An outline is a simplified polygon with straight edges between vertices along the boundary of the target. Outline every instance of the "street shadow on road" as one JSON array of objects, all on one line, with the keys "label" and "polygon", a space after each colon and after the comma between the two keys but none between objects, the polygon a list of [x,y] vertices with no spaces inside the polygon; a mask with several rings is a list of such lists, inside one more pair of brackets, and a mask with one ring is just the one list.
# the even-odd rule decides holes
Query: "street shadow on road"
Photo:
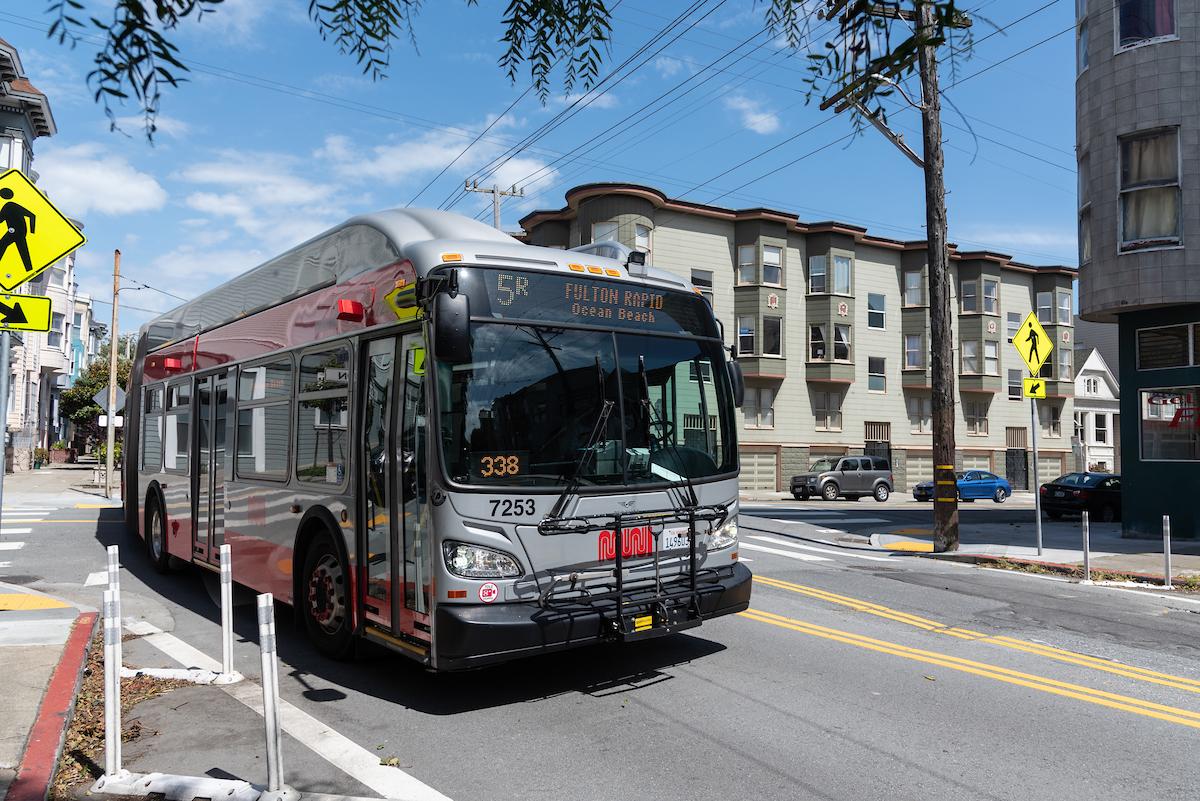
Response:
[{"label": "street shadow on road", "polygon": [[[449,715],[578,693],[599,697],[645,690],[674,678],[668,670],[724,651],[726,646],[699,636],[680,634],[627,645],[597,645],[522,659],[511,663],[461,673],[434,674],[406,658],[364,641],[353,661],[336,661],[318,654],[294,619],[290,606],[277,606],[278,646],[282,671],[307,688],[303,696],[314,702],[336,702],[347,697],[341,690],[356,692],[428,714]],[[123,526],[121,509],[101,510],[95,537],[103,546],[120,545],[122,566],[153,592],[220,626],[220,612],[205,584],[204,571],[189,566],[176,573],[163,575],[153,569],[141,538]],[[257,621],[253,603],[235,607],[234,636],[248,642],[257,642]]]}]

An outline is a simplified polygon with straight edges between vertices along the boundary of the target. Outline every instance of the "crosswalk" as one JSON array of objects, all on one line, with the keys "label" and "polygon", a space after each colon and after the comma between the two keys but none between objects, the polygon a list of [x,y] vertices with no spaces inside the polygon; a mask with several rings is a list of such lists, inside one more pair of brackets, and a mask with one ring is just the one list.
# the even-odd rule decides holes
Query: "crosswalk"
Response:
[{"label": "crosswalk", "polygon": [[795,561],[810,562],[832,562],[842,559],[882,562],[894,562],[892,557],[859,553],[846,549],[827,548],[778,536],[772,536],[756,534],[742,534],[738,550],[772,555]]},{"label": "crosswalk", "polygon": [[[45,506],[13,506],[0,508],[0,552],[9,552],[22,550],[27,542],[13,537],[22,537],[32,534],[33,529],[22,524],[42,523],[51,513],[58,511],[59,507]],[[12,561],[0,562],[0,569],[12,568]]]}]

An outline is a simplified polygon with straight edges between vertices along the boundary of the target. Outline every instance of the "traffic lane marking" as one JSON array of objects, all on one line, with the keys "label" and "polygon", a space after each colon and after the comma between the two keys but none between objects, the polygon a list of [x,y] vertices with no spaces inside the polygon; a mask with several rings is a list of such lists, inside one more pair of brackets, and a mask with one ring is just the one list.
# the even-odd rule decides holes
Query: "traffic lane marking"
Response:
[{"label": "traffic lane marking", "polygon": [[14,542],[0,542],[0,551],[20,550],[25,546],[25,542],[21,541],[16,541]]},{"label": "traffic lane marking", "polygon": [[[378,754],[369,751],[292,704],[280,698],[279,707],[283,731],[343,772],[386,798],[420,801],[450,801],[449,798],[398,768],[381,765]],[[162,631],[146,621],[139,621],[124,627],[132,633],[142,635],[145,640],[184,667],[191,667],[220,672],[222,664],[172,634]],[[219,685],[221,689],[261,716],[263,712],[262,686],[247,680],[237,684]]]},{"label": "traffic lane marking", "polygon": [[836,550],[814,546],[757,535],[748,535],[742,540],[745,545],[745,539],[753,539],[769,543],[773,545],[780,545],[792,548],[849,558],[854,558],[872,561],[892,562],[897,561],[889,557],[881,556],[872,556],[854,553],[844,550]]},{"label": "traffic lane marking", "polygon": [[1200,681],[1096,657],[1004,635],[991,635],[965,628],[953,626],[863,600],[756,574],[753,579],[757,583],[815,598],[935,633],[1021,651],[1059,661],[1188,692],[1200,694]]},{"label": "traffic lane marking", "polygon": [[822,626],[754,609],[748,609],[738,615],[755,621],[845,644],[1027,688],[1128,712],[1200,730],[1200,713],[1189,710],[1053,679],[937,652],[918,649]]},{"label": "traffic lane marking", "polygon": [[[23,535],[32,533],[32,529],[28,528],[0,528],[0,536]],[[20,521],[24,523],[28,521]]]},{"label": "traffic lane marking", "polygon": [[742,541],[739,547],[755,551],[773,554],[799,561],[826,562],[833,561],[826,557],[804,554],[763,546],[753,544]]}]

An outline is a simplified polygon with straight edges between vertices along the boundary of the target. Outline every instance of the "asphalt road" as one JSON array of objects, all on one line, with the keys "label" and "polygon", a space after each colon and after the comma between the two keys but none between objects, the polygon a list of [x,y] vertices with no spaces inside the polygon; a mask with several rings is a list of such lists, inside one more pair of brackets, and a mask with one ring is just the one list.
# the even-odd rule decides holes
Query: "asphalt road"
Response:
[{"label": "asphalt road", "polygon": [[[750,614],[714,620],[692,633],[627,647],[596,647],[468,674],[434,676],[397,657],[373,652],[350,664],[319,658],[280,616],[282,697],[369,751],[400,755],[400,768],[452,799],[847,799],[1023,799],[1188,797],[1195,792],[1195,747],[1200,731],[1200,602],[836,547],[744,529],[742,553],[758,578]],[[103,545],[123,546],[125,608],[209,654],[219,654],[218,616],[199,570],[163,577],[152,572],[137,540],[124,532],[114,512],[63,507],[27,524],[24,548],[6,551],[1,576],[87,598],[102,588],[81,586],[104,565]],[[197,756],[217,774],[238,774],[261,735],[231,736],[226,710],[211,708],[211,733]],[[332,792],[370,794],[363,787],[289,740],[293,783]],[[237,610],[236,667],[252,679],[260,672],[252,606]],[[863,518],[893,514],[866,500],[853,507]]]}]

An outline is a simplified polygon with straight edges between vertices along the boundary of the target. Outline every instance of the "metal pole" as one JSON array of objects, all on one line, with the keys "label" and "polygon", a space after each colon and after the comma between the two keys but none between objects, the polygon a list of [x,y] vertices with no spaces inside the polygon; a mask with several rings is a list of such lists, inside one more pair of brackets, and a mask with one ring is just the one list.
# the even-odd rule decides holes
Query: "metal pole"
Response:
[{"label": "metal pole", "polygon": [[1082,513],[1083,556],[1083,583],[1091,583],[1090,558],[1090,524],[1088,511],[1084,510]]},{"label": "metal pole", "polygon": [[1163,515],[1162,522],[1163,534],[1164,568],[1164,588],[1172,588],[1171,543],[1171,534],[1170,519],[1169,515]]},{"label": "metal pole", "polygon": [[7,329],[0,333],[0,431],[3,435],[0,439],[0,444],[3,448],[4,452],[3,462],[0,466],[0,519],[2,519],[3,489],[5,474],[7,470],[7,447],[8,431],[7,427],[8,409],[8,399],[10,391],[10,367],[11,334]]},{"label": "metal pole", "polygon": [[114,460],[118,351],[119,343],[118,326],[119,279],[121,251],[116,249],[114,255],[111,329],[110,334],[110,349],[109,380],[107,410],[107,436],[105,490],[105,498],[112,498]]},{"label": "metal pole", "polygon": [[257,604],[264,710],[264,718],[266,726],[267,792],[278,793],[283,792],[282,747],[282,735],[279,718],[275,631],[273,611],[273,596],[269,593],[259,594]]},{"label": "metal pole", "polygon": [[232,672],[232,654],[233,640],[232,619],[233,615],[231,551],[229,544],[222,544],[219,549],[220,569],[220,586],[222,641],[222,673],[228,677]]},{"label": "metal pole", "polygon": [[1032,462],[1033,487],[1035,502],[1035,523],[1037,552],[1039,556],[1043,555],[1042,526],[1040,491],[1040,484],[1038,472],[1037,430],[1038,426],[1036,399],[1030,398],[1031,418]]},{"label": "metal pole", "polygon": [[118,775],[121,769],[121,721],[120,698],[120,665],[117,656],[121,635],[118,595],[109,589],[103,593],[104,641],[104,675],[105,694],[104,698],[105,718],[105,776],[112,777]]},{"label": "metal pole", "polygon": [[500,200],[500,191],[497,185],[494,185],[491,190],[493,203],[493,215],[494,227],[499,230],[501,227]]}]

